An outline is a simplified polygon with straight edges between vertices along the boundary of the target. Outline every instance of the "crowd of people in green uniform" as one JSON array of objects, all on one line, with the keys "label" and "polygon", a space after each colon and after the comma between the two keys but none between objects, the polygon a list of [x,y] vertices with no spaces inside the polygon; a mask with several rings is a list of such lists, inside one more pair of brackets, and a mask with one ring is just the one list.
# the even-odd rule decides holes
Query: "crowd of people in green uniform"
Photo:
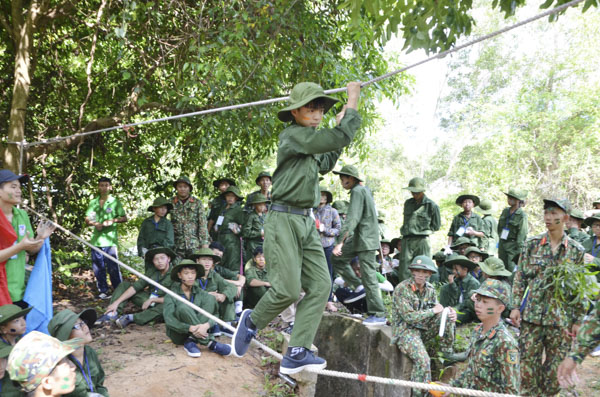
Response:
[{"label": "crowd of people in green uniform", "polygon": [[[480,390],[534,396],[554,395],[577,380],[575,368],[589,352],[600,355],[600,316],[597,309],[572,300],[570,289],[557,292],[552,277],[565,262],[584,273],[600,265],[600,209],[588,211],[586,216],[563,199],[545,198],[542,213],[529,215],[543,218],[547,230],[538,236],[529,236],[525,205],[528,192],[513,187],[506,192],[507,205],[497,221],[492,215],[491,202],[468,193],[455,198],[460,211],[452,218],[446,246],[435,252],[431,249],[430,236],[442,227],[439,206],[426,195],[426,182],[420,177],[412,178],[404,189],[413,196],[404,202],[401,234],[392,240],[385,239],[384,213],[377,209],[371,192],[356,166],[346,165],[334,172],[341,150],[351,143],[360,125],[358,110],[360,83],[348,84],[348,101],[337,114],[334,128],[317,129],[325,113],[338,102],[315,83],[300,83],[293,88],[289,105],[278,113],[279,120],[290,123],[280,134],[275,173],[261,172],[255,179],[258,189],[244,198],[233,178],[223,177],[214,181],[215,197],[209,202],[207,214],[201,201],[192,195],[194,186],[185,175],[172,182],[175,194],[172,198],[157,197],[147,211],[152,214],[142,222],[137,243],[138,255],[144,259],[146,276],[133,282],[123,281],[117,263],[93,250],[92,259],[99,297],[109,302],[100,318],[92,308],[78,313],[66,309],[56,313],[48,325],[49,337],[33,332],[25,336],[25,315],[32,309],[21,301],[0,306],[0,396],[17,396],[40,389],[45,395],[108,396],[101,364],[90,345],[92,326],[114,324],[119,327],[165,322],[167,336],[191,357],[201,356],[200,345],[219,355],[242,357],[258,331],[283,312],[291,337],[279,371],[290,376],[308,368],[325,368],[326,360],[310,350],[324,310],[337,311],[344,306],[368,327],[392,325],[392,343],[412,360],[411,381],[431,382],[431,354],[440,354],[448,361],[467,361],[466,368],[450,385]],[[93,228],[92,245],[117,258],[117,223],[128,222],[120,201],[111,194],[112,182],[108,177],[98,179],[99,196],[91,202],[84,221]],[[467,352],[453,352],[455,327],[477,321]],[[333,194],[319,184],[319,176],[333,171],[350,200],[333,200]],[[31,353],[24,344],[49,346],[37,365],[30,365]],[[236,329],[232,333],[189,305],[196,305]],[[74,372],[73,379],[52,379],[52,373],[64,363],[66,373]],[[391,318],[383,302],[384,293],[391,294]],[[413,396],[426,395],[426,391],[413,389]],[[4,185],[0,183],[0,207],[2,203]],[[156,284],[182,298],[176,299]]]}]

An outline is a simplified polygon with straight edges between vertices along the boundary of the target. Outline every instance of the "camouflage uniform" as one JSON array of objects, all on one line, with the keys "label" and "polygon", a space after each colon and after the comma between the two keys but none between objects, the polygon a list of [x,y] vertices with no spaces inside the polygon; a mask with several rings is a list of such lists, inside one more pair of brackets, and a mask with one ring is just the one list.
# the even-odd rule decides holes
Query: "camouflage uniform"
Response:
[{"label": "camouflage uniform", "polygon": [[556,375],[559,364],[569,351],[571,341],[564,332],[570,330],[573,324],[583,317],[585,310],[582,304],[561,308],[553,298],[555,289],[551,286],[547,288],[546,269],[559,265],[568,260],[581,265],[581,272],[586,271],[583,262],[584,248],[564,234],[556,254],[552,253],[549,234],[545,233],[528,239],[522,252],[513,285],[512,308],[519,308],[529,286],[529,294],[523,305],[519,346],[521,361],[522,394],[529,396],[543,396],[554,395],[560,391]]},{"label": "camouflage uniform", "polygon": [[582,363],[584,359],[600,342],[600,299],[596,303],[594,308],[591,313],[587,316],[578,332],[576,342],[569,355],[576,363]]},{"label": "camouflage uniform", "polygon": [[206,221],[202,204],[198,198],[191,196],[184,202],[177,197],[173,197],[173,209],[170,213],[174,231],[175,243],[175,250],[178,255],[182,257],[186,257],[193,253],[194,250],[200,249],[202,245],[208,245],[209,239],[207,228]]},{"label": "camouflage uniform", "polygon": [[[412,278],[405,280],[395,288],[393,296],[392,321],[392,344],[396,344],[402,352],[409,356],[413,363],[410,380],[417,382],[431,382],[431,368],[430,359],[424,341],[431,341],[435,339],[440,327],[441,314],[435,315],[432,308],[438,303],[435,289],[430,283],[426,283],[423,293],[418,290]],[[441,351],[451,352],[454,337],[455,323],[447,319],[446,330],[440,342]],[[413,396],[426,396],[426,391],[414,389]]]}]

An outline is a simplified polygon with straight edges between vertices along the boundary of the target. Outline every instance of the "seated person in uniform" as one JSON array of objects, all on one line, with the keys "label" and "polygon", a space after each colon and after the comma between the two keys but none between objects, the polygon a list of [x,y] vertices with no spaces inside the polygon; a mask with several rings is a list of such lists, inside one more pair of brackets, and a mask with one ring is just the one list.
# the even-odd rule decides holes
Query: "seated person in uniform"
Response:
[{"label": "seated person in uniform", "polygon": [[15,345],[20,338],[26,333],[26,322],[25,317],[34,307],[23,309],[17,305],[9,304],[7,305],[0,306],[0,345],[6,345],[11,346]]},{"label": "seated person in uniform", "polygon": [[[236,286],[237,292],[234,304],[235,308],[236,317],[239,317],[243,309],[244,291],[244,287],[246,283],[246,277],[237,271],[230,270],[222,266],[217,262],[214,267],[215,271],[223,277],[228,282]],[[210,243],[209,248],[214,252],[212,253],[222,259],[225,250],[224,246],[218,241],[214,241]]]},{"label": "seated person in uniform", "polygon": [[148,250],[153,247],[164,247],[174,249],[174,230],[171,221],[166,218],[167,213],[174,207],[166,198],[158,197],[148,209],[149,212],[155,213],[143,221],[140,227],[137,243],[138,256],[144,257]]},{"label": "seated person in uniform", "polygon": [[479,287],[479,282],[469,273],[475,269],[476,264],[460,254],[450,258],[445,262],[445,266],[452,267],[453,273],[448,278],[448,284],[441,287],[440,294],[440,303],[445,306],[452,306],[458,313],[458,322],[468,321],[468,317],[465,313],[469,310],[467,306],[472,305],[471,296],[473,291]]},{"label": "seated person in uniform", "polygon": [[252,309],[260,299],[267,291],[272,286],[268,280],[265,258],[263,252],[263,250],[261,246],[255,248],[253,254],[253,258],[250,262],[251,264],[250,268],[246,271],[246,285],[245,306]]},{"label": "seated person in uniform", "polygon": [[453,253],[464,256],[467,248],[476,246],[475,245],[475,244],[465,237],[458,237],[450,247],[451,252],[447,254]]},{"label": "seated person in uniform", "polygon": [[475,269],[471,273],[472,276],[479,281],[481,281],[482,274],[478,263],[485,261],[490,255],[476,247],[470,247],[465,250],[465,256],[472,262],[476,264]]},{"label": "seated person in uniform", "polygon": [[447,258],[445,254],[443,249],[434,254],[432,259],[434,260],[437,267],[437,273],[432,275],[429,280],[430,283],[435,283],[444,284],[448,282],[448,275],[453,272],[443,265]]}]

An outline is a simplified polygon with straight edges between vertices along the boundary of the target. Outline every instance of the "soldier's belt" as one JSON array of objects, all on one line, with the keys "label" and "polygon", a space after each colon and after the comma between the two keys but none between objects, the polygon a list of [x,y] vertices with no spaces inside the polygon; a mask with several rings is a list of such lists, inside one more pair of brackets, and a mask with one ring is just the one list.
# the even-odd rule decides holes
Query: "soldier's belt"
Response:
[{"label": "soldier's belt", "polygon": [[305,209],[296,207],[277,204],[271,204],[270,209],[270,210],[280,212],[295,214],[295,215],[310,216],[312,213],[312,208]]}]

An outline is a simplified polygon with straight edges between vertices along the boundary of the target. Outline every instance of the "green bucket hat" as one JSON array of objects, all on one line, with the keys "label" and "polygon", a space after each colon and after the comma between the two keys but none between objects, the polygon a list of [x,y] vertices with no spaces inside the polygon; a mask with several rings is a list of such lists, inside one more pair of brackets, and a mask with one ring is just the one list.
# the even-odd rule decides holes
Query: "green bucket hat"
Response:
[{"label": "green bucket hat", "polygon": [[212,249],[208,248],[202,248],[200,249],[195,251],[190,255],[189,259],[195,262],[198,258],[203,257],[210,257],[213,259],[213,263],[216,264],[220,262],[221,258],[213,253]]},{"label": "green bucket hat", "polygon": [[0,325],[4,324],[8,322],[17,318],[26,316],[34,307],[29,307],[25,309],[13,304],[8,304],[6,305],[0,306]]},{"label": "green bucket hat", "polygon": [[378,217],[377,215],[378,224],[379,223],[385,223],[386,217],[386,213],[382,210],[377,210]]},{"label": "green bucket hat", "polygon": [[319,187],[320,193],[325,193],[325,194],[327,198],[327,204],[329,204],[333,201],[333,197],[331,192],[327,190],[327,188],[323,186],[321,186]]},{"label": "green bucket hat", "polygon": [[571,218],[573,218],[581,220],[585,220],[585,217],[582,211],[577,209],[572,208],[569,215],[570,215]]},{"label": "green bucket hat", "polygon": [[439,251],[435,253],[433,257],[433,260],[441,262],[443,262],[446,260],[446,256],[444,252],[443,251]]},{"label": "green bucket hat", "polygon": [[256,185],[259,185],[259,180],[263,177],[267,177],[272,180],[272,178],[271,174],[267,171],[263,171],[259,173],[255,180]]},{"label": "green bucket hat", "polygon": [[173,205],[170,201],[165,198],[161,197],[158,197],[153,201],[152,205],[148,207],[148,212],[152,212],[155,207],[165,206],[167,207],[167,211],[171,211],[173,209]]},{"label": "green bucket hat", "polygon": [[592,205],[600,204],[600,198],[598,199],[597,199],[594,201],[593,201]]},{"label": "green bucket hat", "polygon": [[332,207],[338,211],[338,214],[346,214],[347,212],[347,208],[349,204],[349,202],[344,200],[338,200],[332,203]]},{"label": "green bucket hat", "polygon": [[269,200],[261,194],[254,194],[251,198],[248,204],[251,205],[263,203],[270,203],[270,200]]},{"label": "green bucket hat", "polygon": [[217,190],[220,184],[220,183],[224,181],[229,183],[231,188],[231,186],[236,186],[236,185],[235,181],[230,178],[226,177],[222,177],[213,181],[213,185]]},{"label": "green bucket hat", "polygon": [[600,222],[600,214],[594,214],[593,216],[589,217],[588,217],[584,220],[584,224],[589,227],[592,227],[593,223],[596,222]]},{"label": "green bucket hat", "polygon": [[395,247],[396,246],[393,246],[391,241],[388,239],[385,238],[380,240],[380,244],[386,244],[390,246],[390,250],[393,251]]},{"label": "green bucket hat", "polygon": [[176,255],[174,251],[167,247],[155,247],[153,248],[148,250],[145,255],[144,260],[145,258],[145,262],[150,263],[152,262],[155,255],[158,254],[163,253],[170,257],[172,263],[176,259]]},{"label": "green bucket hat", "polygon": [[242,196],[238,187],[234,185],[230,186],[227,189],[223,194],[232,193],[239,199],[243,199],[243,196]]},{"label": "green bucket hat", "polygon": [[323,89],[320,85],[310,82],[302,82],[295,85],[292,90],[289,98],[290,104],[278,112],[278,119],[284,122],[292,121],[293,117],[290,110],[298,109],[317,98],[323,98],[325,102],[324,114],[339,100],[325,94]]},{"label": "green bucket hat", "polygon": [[568,199],[549,198],[551,199],[543,199],[544,207],[542,208],[546,209],[550,207],[556,207],[560,208],[568,214],[570,213],[571,205]]},{"label": "green bucket hat", "polygon": [[399,243],[402,239],[402,236],[398,236],[400,237],[393,238],[391,241],[391,245],[392,249],[393,250],[397,248],[398,241]]},{"label": "green bucket hat", "polygon": [[490,200],[486,199],[481,199],[480,202],[479,206],[479,210],[482,214],[487,215],[491,215],[492,213],[492,203]]},{"label": "green bucket hat", "polygon": [[186,183],[190,188],[190,192],[193,191],[193,186],[190,180],[187,176],[180,176],[178,179],[173,182],[173,185],[176,189],[177,184],[181,182]]},{"label": "green bucket hat", "polygon": [[474,206],[478,206],[480,204],[480,200],[478,196],[473,195],[469,194],[465,194],[461,195],[457,198],[455,203],[460,206],[462,206],[463,201],[467,199],[471,199],[473,201],[474,205]]},{"label": "green bucket hat", "polygon": [[437,273],[437,266],[433,263],[432,259],[425,255],[420,255],[413,258],[413,259],[407,269],[419,269],[429,271],[433,273]]},{"label": "green bucket hat", "polygon": [[444,263],[444,265],[448,267],[452,268],[453,265],[460,265],[468,268],[469,272],[470,271],[474,270],[477,266],[477,264],[471,261],[466,257],[462,255],[451,255]]},{"label": "green bucket hat", "polygon": [[489,254],[485,252],[480,250],[478,247],[472,247],[474,246],[470,247],[465,250],[465,255],[467,258],[469,254],[473,252],[477,253],[477,254],[481,255],[483,260],[487,259],[489,256]]},{"label": "green bucket hat", "polygon": [[497,299],[501,301],[505,306],[509,305],[510,301],[510,293],[506,285],[502,282],[497,280],[491,279],[487,279],[483,281],[478,289],[473,292],[480,295]]},{"label": "green bucket hat", "polygon": [[506,195],[510,197],[514,198],[518,200],[523,201],[527,198],[528,194],[528,191],[514,188],[510,188],[509,191],[504,193]]},{"label": "green bucket hat", "polygon": [[[204,276],[205,270],[203,266],[193,261],[194,260],[185,259],[181,261],[176,265],[175,265],[171,271],[170,276],[173,281],[181,281],[177,273],[184,267],[192,267],[196,269],[196,280]],[[211,253],[212,255],[212,250]]]},{"label": "green bucket hat", "polygon": [[503,261],[496,257],[488,257],[484,262],[478,263],[482,271],[489,276],[504,276],[509,277],[513,274],[505,268]]},{"label": "green bucket hat", "polygon": [[425,182],[423,178],[417,177],[413,177],[409,182],[408,187],[403,188],[404,190],[408,190],[414,193],[424,192],[426,190],[425,187]]},{"label": "green bucket hat", "polygon": [[54,368],[63,358],[72,353],[83,345],[83,341],[78,338],[62,342],[55,338],[37,331],[31,331],[22,338],[13,348],[9,356],[8,361],[7,369],[10,379],[20,384],[23,390],[27,392],[32,392],[41,384],[42,380],[50,374]]},{"label": "green bucket hat", "polygon": [[338,175],[342,175],[351,176],[355,178],[360,182],[364,181],[360,178],[358,170],[355,166],[351,165],[346,165],[339,171],[333,171],[334,174]]},{"label": "green bucket hat", "polygon": [[456,239],[450,247],[452,249],[453,249],[465,244],[469,244],[471,246],[475,246],[476,244],[472,242],[469,238],[465,237],[458,237],[460,238]]},{"label": "green bucket hat", "polygon": [[48,324],[47,328],[51,336],[56,338],[61,341],[65,341],[68,340],[75,324],[79,318],[86,323],[89,329],[93,327],[97,317],[97,315],[94,309],[88,308],[77,314],[67,308],[55,314]]}]

